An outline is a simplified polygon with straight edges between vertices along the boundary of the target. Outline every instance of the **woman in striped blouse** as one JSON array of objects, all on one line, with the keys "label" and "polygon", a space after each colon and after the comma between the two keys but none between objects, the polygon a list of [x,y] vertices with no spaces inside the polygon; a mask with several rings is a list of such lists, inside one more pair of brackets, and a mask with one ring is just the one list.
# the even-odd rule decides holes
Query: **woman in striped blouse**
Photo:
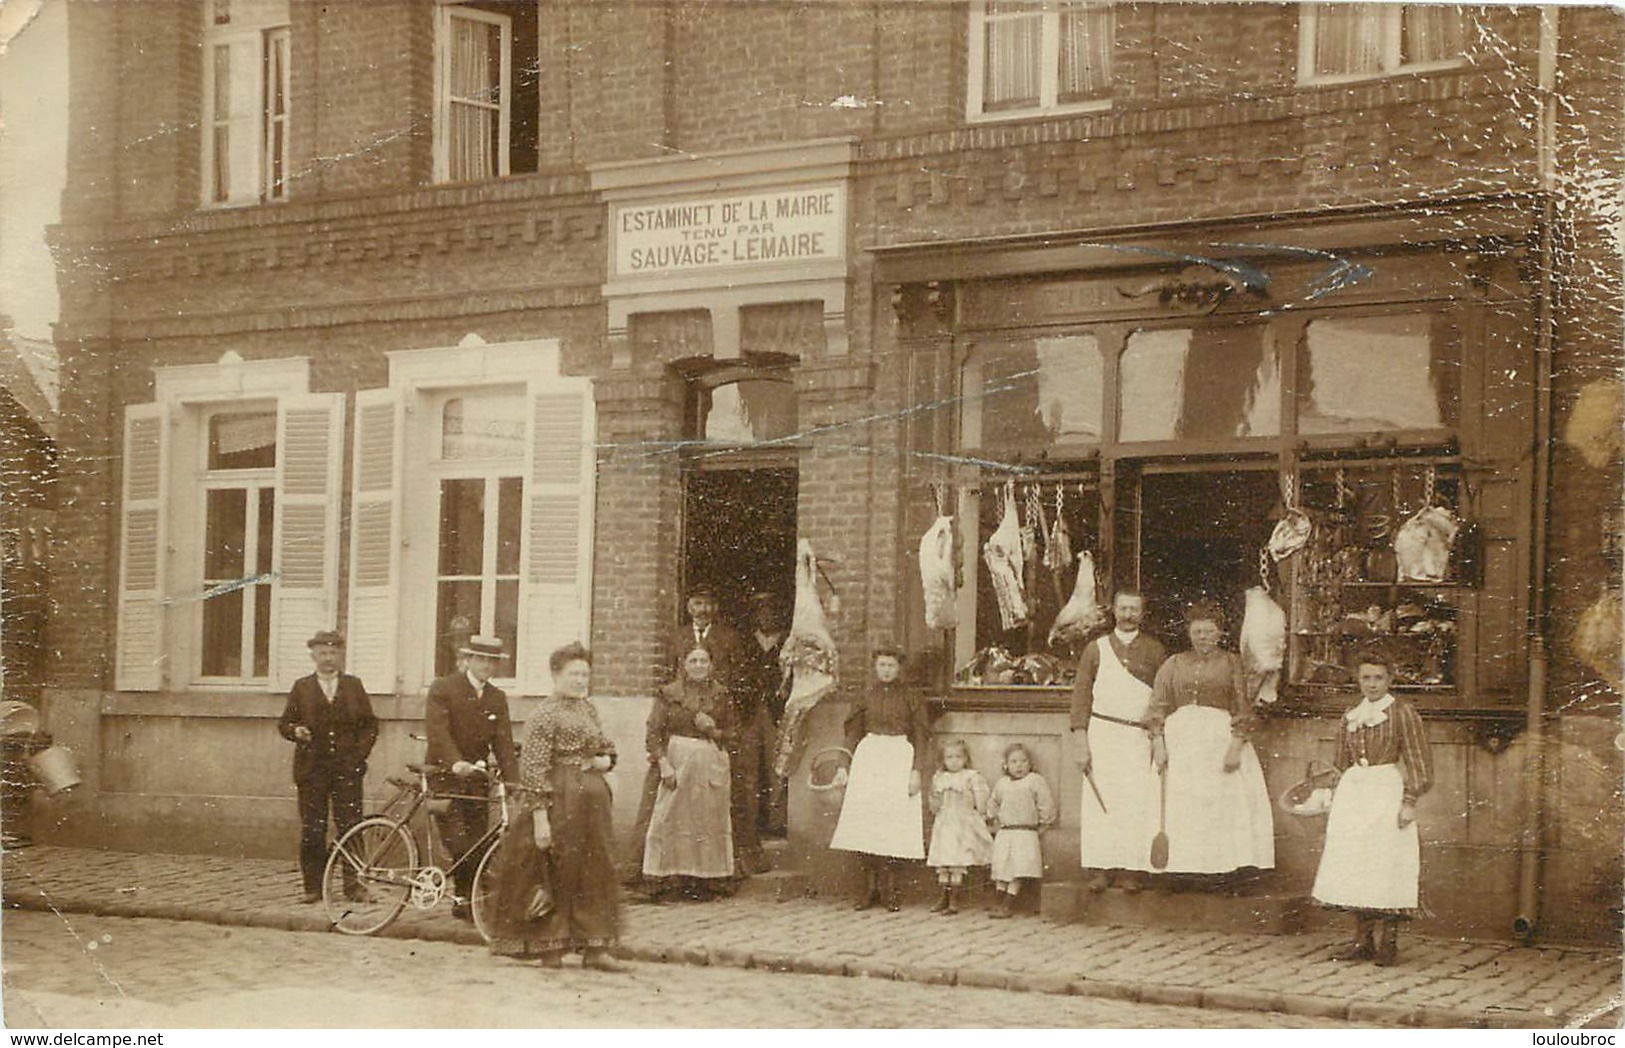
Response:
[{"label": "woman in striped blouse", "polygon": [[[1352,911],[1356,921],[1354,942],[1337,953],[1339,960],[1372,960],[1383,967],[1396,963],[1398,922],[1422,913],[1419,891],[1420,847],[1415,808],[1418,799],[1433,783],[1431,759],[1423,722],[1411,704],[1392,695],[1392,661],[1386,653],[1373,650],[1359,655],[1357,677],[1363,699],[1341,719],[1336,765],[1343,773],[1335,793],[1328,820],[1326,843],[1311,895],[1322,905]],[[1383,923],[1380,941],[1373,941],[1377,922]]]}]

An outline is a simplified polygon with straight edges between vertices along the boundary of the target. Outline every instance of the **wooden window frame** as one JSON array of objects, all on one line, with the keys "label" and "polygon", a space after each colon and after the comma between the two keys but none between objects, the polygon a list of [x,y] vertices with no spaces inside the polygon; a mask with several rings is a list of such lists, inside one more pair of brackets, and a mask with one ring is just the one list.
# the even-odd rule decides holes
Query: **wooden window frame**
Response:
[{"label": "wooden window frame", "polygon": [[1405,62],[1402,57],[1404,14],[1410,4],[1390,3],[1370,5],[1377,9],[1373,12],[1380,20],[1381,46],[1379,70],[1373,72],[1323,73],[1319,71],[1316,39],[1321,3],[1301,3],[1299,9],[1298,84],[1305,87],[1335,85],[1370,81],[1404,75],[1451,71],[1465,67],[1469,63],[1465,51],[1455,58],[1425,62]]},{"label": "wooden window frame", "polygon": [[[966,120],[973,123],[1008,121],[1109,110],[1114,104],[1109,92],[1105,98],[1066,102],[1059,100],[1061,3],[1056,0],[1046,0],[1042,3],[1040,41],[1040,96],[1037,106],[988,110],[984,98],[984,81],[987,65],[987,27],[989,19],[1001,17],[987,15],[988,0],[971,0],[968,25],[968,72],[966,84]],[[1112,50],[1115,50],[1115,5],[1109,2],[1096,5],[1107,10],[1111,20]],[[1113,74],[1108,70],[1107,83],[1113,83]]]}]

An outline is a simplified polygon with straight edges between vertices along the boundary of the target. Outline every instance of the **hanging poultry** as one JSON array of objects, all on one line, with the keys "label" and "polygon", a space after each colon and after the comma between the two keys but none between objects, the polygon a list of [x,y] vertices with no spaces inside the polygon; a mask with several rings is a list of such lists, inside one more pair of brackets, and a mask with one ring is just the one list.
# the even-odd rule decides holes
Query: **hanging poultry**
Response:
[{"label": "hanging poultry", "polygon": [[1094,562],[1091,552],[1084,550],[1077,553],[1077,574],[1072,595],[1058,615],[1048,634],[1048,642],[1052,646],[1059,640],[1078,640],[1105,624],[1105,610],[1098,605]]}]

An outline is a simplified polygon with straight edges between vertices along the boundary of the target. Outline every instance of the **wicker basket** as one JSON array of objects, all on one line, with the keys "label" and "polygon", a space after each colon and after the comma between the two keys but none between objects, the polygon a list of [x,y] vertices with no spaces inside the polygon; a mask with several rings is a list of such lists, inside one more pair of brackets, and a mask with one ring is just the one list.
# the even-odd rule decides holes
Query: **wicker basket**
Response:
[{"label": "wicker basket", "polygon": [[837,772],[851,767],[852,753],[843,747],[827,747],[813,753],[808,761],[809,770],[807,784],[815,806],[827,814],[838,813],[844,800],[845,779],[837,779]]},{"label": "wicker basket", "polygon": [[1341,774],[1336,768],[1319,759],[1308,761],[1304,778],[1281,793],[1276,802],[1277,808],[1283,813],[1305,819],[1315,819],[1326,816],[1330,809],[1331,799]]}]

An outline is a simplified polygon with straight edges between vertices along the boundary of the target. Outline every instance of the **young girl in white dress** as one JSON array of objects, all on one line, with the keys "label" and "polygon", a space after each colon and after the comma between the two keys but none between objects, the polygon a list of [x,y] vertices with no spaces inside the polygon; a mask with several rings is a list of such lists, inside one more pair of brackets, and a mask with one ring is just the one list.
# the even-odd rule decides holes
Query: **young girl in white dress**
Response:
[{"label": "young girl in white dress", "polygon": [[963,739],[951,739],[942,744],[939,768],[932,777],[929,802],[934,817],[927,862],[937,873],[941,896],[930,912],[950,914],[958,913],[956,896],[969,867],[988,866],[991,861],[993,840],[985,821],[991,790],[985,777],[971,767],[968,749]]},{"label": "young girl in white dress", "polygon": [[1032,770],[1031,756],[1022,743],[1013,743],[1005,749],[1003,775],[993,790],[988,807],[988,820],[995,828],[992,859],[992,874],[999,896],[998,908],[989,916],[1008,919],[1022,879],[1041,879],[1044,870],[1039,834],[1056,820],[1057,810],[1051,791],[1043,777]]}]

